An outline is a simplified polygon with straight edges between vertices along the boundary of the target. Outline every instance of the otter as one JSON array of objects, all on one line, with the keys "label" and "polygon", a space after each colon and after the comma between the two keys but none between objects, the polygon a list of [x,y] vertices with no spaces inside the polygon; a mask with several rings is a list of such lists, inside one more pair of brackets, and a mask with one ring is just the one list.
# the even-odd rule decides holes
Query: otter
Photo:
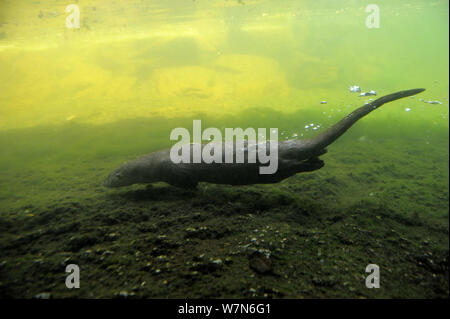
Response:
[{"label": "otter", "polygon": [[[259,167],[260,163],[251,163],[246,160],[242,163],[226,163],[223,159],[222,163],[173,163],[170,157],[170,149],[155,152],[125,163],[113,171],[104,182],[104,186],[110,188],[121,187],[136,184],[145,184],[157,182],[165,182],[174,186],[186,188],[195,188],[199,182],[205,182],[218,184],[243,185],[277,183],[297,173],[314,171],[323,167],[324,163],[319,157],[327,152],[326,148],[342,135],[355,123],[363,117],[386,103],[423,92],[425,89],[420,88],[401,91],[384,96],[362,106],[346,116],[340,121],[317,136],[309,139],[295,139],[282,141],[277,143],[278,153],[278,170],[273,174],[260,174]],[[255,151],[258,147],[258,143],[245,142],[245,158],[248,159],[249,151]],[[235,150],[235,142],[221,142],[224,157],[225,149],[231,147]],[[266,141],[266,149],[273,147],[271,141]],[[194,145],[190,144],[192,155]]]}]

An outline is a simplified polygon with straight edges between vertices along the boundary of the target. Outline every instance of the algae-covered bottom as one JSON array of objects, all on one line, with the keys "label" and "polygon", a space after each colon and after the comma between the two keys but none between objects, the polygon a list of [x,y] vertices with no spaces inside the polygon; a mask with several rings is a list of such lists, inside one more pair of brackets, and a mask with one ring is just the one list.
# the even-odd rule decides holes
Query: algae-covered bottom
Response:
[{"label": "algae-covered bottom", "polygon": [[[103,178],[124,159],[121,152],[140,154],[140,151],[123,149],[124,142],[118,136],[128,130],[139,131],[139,125],[130,124],[94,131],[82,126],[9,131],[1,134],[1,141],[15,151],[6,152],[2,160],[0,232],[0,298],[52,297],[105,298],[200,298],[229,297],[284,298],[336,297],[353,298],[444,298],[449,296],[448,133],[415,140],[401,138],[397,133],[389,139],[361,137],[357,129],[334,144],[323,158],[327,165],[317,172],[296,175],[278,184],[235,187],[201,183],[196,190],[185,190],[162,184],[131,187],[112,191],[102,188]],[[366,289],[366,267],[369,263],[380,266],[380,289]],[[68,289],[65,285],[67,264],[77,264],[80,269],[80,289]],[[91,140],[101,146],[106,138],[122,147],[119,153],[113,146],[105,152],[89,152]],[[36,143],[36,138],[47,142]]]}]

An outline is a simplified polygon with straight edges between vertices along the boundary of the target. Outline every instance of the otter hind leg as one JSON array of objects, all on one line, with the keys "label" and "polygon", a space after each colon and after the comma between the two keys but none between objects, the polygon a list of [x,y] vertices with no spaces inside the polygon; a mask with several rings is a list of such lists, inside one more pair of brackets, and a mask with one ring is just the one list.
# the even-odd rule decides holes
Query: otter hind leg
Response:
[{"label": "otter hind leg", "polygon": [[323,161],[317,157],[313,157],[299,163],[297,167],[298,167],[298,172],[308,172],[317,170],[321,168],[325,165],[324,161]]}]

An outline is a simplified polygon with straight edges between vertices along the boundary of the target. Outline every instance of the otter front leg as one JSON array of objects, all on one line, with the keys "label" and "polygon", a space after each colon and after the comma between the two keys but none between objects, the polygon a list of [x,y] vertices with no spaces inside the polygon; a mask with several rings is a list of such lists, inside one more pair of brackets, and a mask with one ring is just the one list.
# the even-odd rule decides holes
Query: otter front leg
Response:
[{"label": "otter front leg", "polygon": [[188,164],[184,164],[182,163],[178,164],[174,164],[169,162],[164,164],[166,165],[161,165],[160,170],[161,179],[171,185],[182,188],[189,189],[196,188],[199,181],[195,178],[195,174],[193,171],[193,167]]}]

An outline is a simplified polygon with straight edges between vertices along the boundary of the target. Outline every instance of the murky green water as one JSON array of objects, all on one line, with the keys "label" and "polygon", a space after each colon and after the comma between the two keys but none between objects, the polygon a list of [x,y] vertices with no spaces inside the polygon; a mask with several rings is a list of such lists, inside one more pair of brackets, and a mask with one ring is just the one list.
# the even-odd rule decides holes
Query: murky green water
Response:
[{"label": "murky green water", "polygon": [[[368,28],[365,2],[348,0],[336,1],[201,0],[191,1],[78,1],[80,28],[67,28],[67,4],[59,1],[31,1],[24,3],[10,0],[0,2],[0,248],[0,297],[31,297],[45,291],[56,297],[115,297],[122,289],[143,297],[262,297],[417,297],[448,297],[449,57],[448,1],[378,1],[379,28]],[[364,93],[375,89],[377,97],[400,90],[424,87],[425,93],[385,105],[357,123],[324,155],[325,167],[314,173],[300,174],[278,184],[241,187],[202,185],[197,193],[181,191],[166,185],[156,185],[156,190],[138,186],[112,191],[102,188],[103,180],[112,169],[126,160],[170,146],[169,133],[175,127],[191,128],[193,119],[201,119],[204,127],[277,127],[283,139],[313,137],[371,99],[349,91],[351,85],[359,85]],[[246,244],[272,252],[275,273],[282,274],[283,281],[253,273],[246,253],[240,247]],[[68,259],[85,266],[89,281],[82,290],[68,290],[60,279]],[[368,263],[379,263],[388,278],[385,289],[367,290],[361,278]],[[233,261],[212,274],[185,263],[201,254],[213,259],[230,257]],[[209,227],[213,233],[188,241],[187,228]],[[267,229],[267,241],[256,244],[252,239],[255,230]],[[109,272],[119,272],[124,279],[106,285]],[[290,247],[276,244],[280,232],[291,239]],[[151,236],[165,236],[176,245],[162,245]],[[217,228],[228,228],[228,234],[214,235]],[[76,245],[73,238],[94,236]],[[102,256],[103,251],[112,251],[114,258]],[[163,276],[155,276],[155,269],[163,269]],[[223,290],[213,289],[219,282]]]}]

